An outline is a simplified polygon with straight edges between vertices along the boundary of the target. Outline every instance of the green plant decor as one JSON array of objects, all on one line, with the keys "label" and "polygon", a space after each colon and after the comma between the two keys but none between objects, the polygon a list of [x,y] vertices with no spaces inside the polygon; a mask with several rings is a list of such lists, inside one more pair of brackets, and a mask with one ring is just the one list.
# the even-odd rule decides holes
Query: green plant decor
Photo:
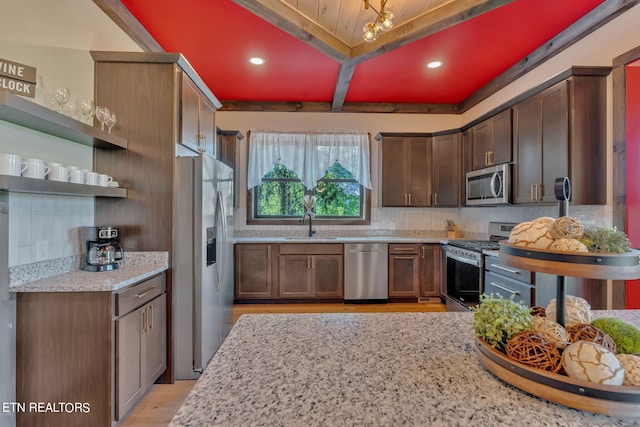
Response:
[{"label": "green plant decor", "polygon": [[579,239],[587,248],[589,252],[622,253],[627,252],[630,246],[629,241],[625,233],[617,230],[616,227],[589,227],[584,230],[583,236]]},{"label": "green plant decor", "polygon": [[616,318],[598,318],[593,321],[592,325],[600,329],[612,338],[616,345],[616,353],[621,354],[629,354],[640,353],[640,331],[635,327]]},{"label": "green plant decor", "polygon": [[501,351],[505,352],[506,344],[515,334],[531,328],[532,318],[528,307],[520,303],[513,300],[513,297],[506,299],[501,296],[482,294],[480,297],[480,304],[472,308],[474,312],[474,331],[476,336],[485,340],[488,344]]}]

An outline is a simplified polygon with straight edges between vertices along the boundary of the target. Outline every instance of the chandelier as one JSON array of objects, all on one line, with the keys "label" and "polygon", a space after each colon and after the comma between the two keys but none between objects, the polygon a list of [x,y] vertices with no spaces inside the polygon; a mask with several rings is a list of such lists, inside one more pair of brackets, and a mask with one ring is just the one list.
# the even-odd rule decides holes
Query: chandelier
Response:
[{"label": "chandelier", "polygon": [[385,11],[385,6],[388,0],[380,0],[380,11],[376,10],[370,3],[370,0],[364,0],[364,9],[368,9],[371,8],[377,15],[375,20],[364,25],[362,35],[365,41],[372,42],[376,40],[379,32],[388,30],[392,28],[394,24],[394,14],[389,11]]}]

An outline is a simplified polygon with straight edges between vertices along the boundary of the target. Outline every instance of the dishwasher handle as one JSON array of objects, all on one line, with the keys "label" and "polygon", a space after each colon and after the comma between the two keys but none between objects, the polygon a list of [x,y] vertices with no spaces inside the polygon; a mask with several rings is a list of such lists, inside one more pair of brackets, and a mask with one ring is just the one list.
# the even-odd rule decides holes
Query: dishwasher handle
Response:
[{"label": "dishwasher handle", "polygon": [[365,254],[371,254],[378,253],[378,251],[373,248],[370,248],[366,249],[349,249],[348,253],[356,254],[360,253]]}]

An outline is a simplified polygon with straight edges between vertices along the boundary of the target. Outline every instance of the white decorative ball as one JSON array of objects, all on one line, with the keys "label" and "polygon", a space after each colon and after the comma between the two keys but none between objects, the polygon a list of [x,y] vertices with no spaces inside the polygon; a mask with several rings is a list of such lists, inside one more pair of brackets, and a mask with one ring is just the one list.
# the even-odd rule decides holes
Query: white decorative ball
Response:
[{"label": "white decorative ball", "polygon": [[567,345],[571,344],[571,337],[570,335],[563,326],[545,317],[538,317],[533,318],[532,324],[532,328],[535,332],[544,337],[554,344],[557,348],[564,349]]},{"label": "white decorative ball", "polygon": [[618,354],[617,357],[625,371],[623,385],[628,386],[640,386],[640,356],[633,355],[629,354]]},{"label": "white decorative ball", "polygon": [[570,252],[588,252],[587,247],[581,242],[575,239],[560,238],[554,241],[549,247],[549,249]]},{"label": "white decorative ball", "polygon": [[584,341],[579,341],[568,346],[564,349],[561,362],[564,369],[568,376],[575,379],[587,381],[600,384],[615,385],[622,385],[624,380],[625,371],[615,354],[608,349],[595,343]]},{"label": "white decorative ball", "polygon": [[[588,302],[582,298],[576,296],[568,295],[565,298],[565,315],[564,326],[569,327],[578,324],[590,324],[593,318],[590,306]],[[556,315],[556,300],[554,297],[550,302],[546,308],[546,316],[552,321],[557,322]]]},{"label": "white decorative ball", "polygon": [[542,223],[529,221],[516,225],[512,230],[509,237],[509,243],[519,246],[541,249],[547,249],[554,240],[549,233],[548,226]]}]

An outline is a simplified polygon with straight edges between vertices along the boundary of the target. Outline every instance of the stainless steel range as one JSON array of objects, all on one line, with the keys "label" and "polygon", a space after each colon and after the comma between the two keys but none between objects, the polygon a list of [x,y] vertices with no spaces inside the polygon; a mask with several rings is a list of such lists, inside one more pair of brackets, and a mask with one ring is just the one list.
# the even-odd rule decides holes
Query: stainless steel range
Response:
[{"label": "stainless steel range", "polygon": [[490,222],[488,231],[490,236],[489,240],[453,240],[449,241],[445,250],[446,258],[446,270],[447,292],[446,305],[448,311],[463,311],[478,303],[480,295],[484,292],[484,258],[483,251],[495,251],[499,249],[499,240],[508,239],[511,229],[517,224],[513,223],[506,223]]}]

